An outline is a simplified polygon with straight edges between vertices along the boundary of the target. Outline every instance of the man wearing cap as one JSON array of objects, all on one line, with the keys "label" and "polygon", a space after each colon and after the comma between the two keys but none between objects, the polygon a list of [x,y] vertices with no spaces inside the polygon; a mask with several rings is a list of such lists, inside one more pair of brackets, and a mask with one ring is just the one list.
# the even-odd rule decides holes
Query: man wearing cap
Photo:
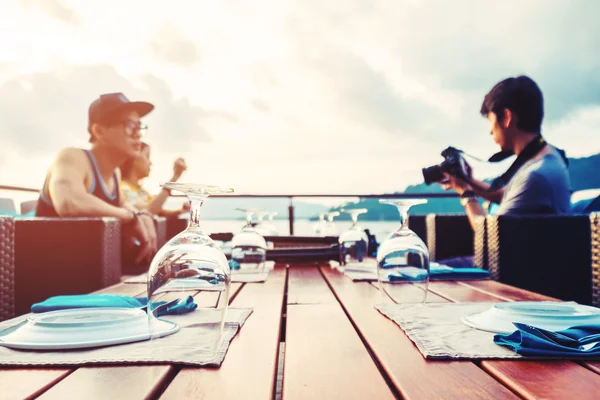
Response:
[{"label": "man wearing cap", "polygon": [[90,137],[91,149],[65,148],[59,152],[48,172],[36,208],[36,216],[45,217],[114,217],[120,219],[122,224],[130,228],[133,236],[140,244],[134,263],[149,262],[157,251],[156,233],[152,217],[148,213],[137,210],[120,198],[119,188],[120,174],[118,168],[124,161],[139,154],[142,146],[141,138],[146,128],[139,120],[152,111],[155,106],[146,102],[131,102],[121,93],[110,93],[102,95],[89,106],[88,130]]}]

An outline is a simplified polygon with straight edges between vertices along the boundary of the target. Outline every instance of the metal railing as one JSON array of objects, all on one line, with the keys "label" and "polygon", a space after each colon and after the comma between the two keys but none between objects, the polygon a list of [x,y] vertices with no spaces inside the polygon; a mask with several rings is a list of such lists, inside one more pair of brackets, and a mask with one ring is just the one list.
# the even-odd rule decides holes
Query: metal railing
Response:
[{"label": "metal railing", "polygon": [[[293,198],[348,198],[371,199],[403,199],[426,198],[431,199],[454,198],[458,198],[457,193],[396,193],[394,194],[233,194],[211,195],[210,198],[287,198],[290,202],[288,209],[289,231],[290,235],[294,235],[294,211]],[[39,193],[39,189],[13,186],[8,186],[0,185],[0,190],[31,192]],[[186,197],[182,194],[176,194],[171,197]]]}]

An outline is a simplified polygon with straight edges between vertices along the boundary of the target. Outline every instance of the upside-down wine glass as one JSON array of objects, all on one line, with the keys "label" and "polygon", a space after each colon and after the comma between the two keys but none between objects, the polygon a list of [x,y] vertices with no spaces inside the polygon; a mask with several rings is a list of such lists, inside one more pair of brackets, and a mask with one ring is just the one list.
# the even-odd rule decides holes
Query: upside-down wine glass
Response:
[{"label": "upside-down wine glass", "polygon": [[267,244],[264,238],[256,228],[252,226],[252,217],[254,213],[260,212],[263,210],[252,208],[237,208],[237,210],[242,211],[246,213],[246,224],[241,231],[234,235],[231,242],[232,249],[230,266],[234,269],[258,268],[265,265],[266,257]]},{"label": "upside-down wine glass", "polygon": [[337,236],[339,233],[338,229],[334,222],[335,217],[340,215],[340,213],[336,211],[331,211],[333,212],[329,212],[325,213],[327,220],[322,230],[322,236]]},{"label": "upside-down wine glass", "polygon": [[401,224],[399,229],[388,236],[380,246],[377,253],[377,272],[380,289],[396,302],[425,302],[426,298],[429,279],[429,252],[424,242],[412,231],[408,227],[408,212],[411,206],[428,203],[426,199],[403,199],[399,200],[380,200],[381,204],[395,205],[399,211]]},{"label": "upside-down wine glass", "polygon": [[268,220],[267,225],[271,236],[277,236],[280,234],[279,233],[273,221],[274,217],[278,215],[278,212],[274,211],[275,212],[269,212],[268,215]]},{"label": "upside-down wine glass", "polygon": [[[229,299],[231,277],[230,270],[226,257],[220,248],[200,227],[200,217],[201,207],[209,195],[216,194],[232,193],[234,189],[209,185],[169,182],[162,185],[163,188],[183,192],[187,197],[190,203],[190,219],[188,227],[183,231],[168,241],[155,255],[149,267],[147,284],[148,316],[151,340],[158,338],[154,327],[158,325],[159,310],[162,303],[183,297],[185,291],[208,292],[207,296],[214,297],[215,309],[220,323],[218,333],[212,342],[212,346],[218,346],[221,340]],[[194,310],[194,316],[200,316],[204,310]]]},{"label": "upside-down wine glass", "polygon": [[363,264],[367,256],[367,251],[369,239],[363,228],[359,227],[357,223],[359,215],[367,212],[367,208],[362,208],[360,209],[342,209],[342,211],[350,214],[352,219],[352,226],[341,234],[339,238],[339,243],[341,244],[342,258],[342,265],[345,265],[349,263],[356,263]]},{"label": "upside-down wine glass", "polygon": [[318,222],[314,225],[313,229],[314,231],[317,236],[325,236],[323,235],[325,224],[325,213],[319,213],[319,218]]},{"label": "upside-down wine glass", "polygon": [[260,235],[265,236],[270,236],[272,232],[271,228],[269,227],[269,223],[264,220],[264,217],[269,215],[271,213],[268,211],[260,210],[262,211],[257,212],[257,223],[255,227],[254,226],[255,229]]}]

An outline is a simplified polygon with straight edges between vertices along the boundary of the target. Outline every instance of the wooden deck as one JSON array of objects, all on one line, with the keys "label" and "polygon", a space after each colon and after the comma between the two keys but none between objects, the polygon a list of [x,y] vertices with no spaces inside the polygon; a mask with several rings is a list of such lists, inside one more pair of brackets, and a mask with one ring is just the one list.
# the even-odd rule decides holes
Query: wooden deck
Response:
[{"label": "wooden deck", "polygon": [[[172,399],[336,399],[534,399],[598,399],[600,391],[600,363],[579,363],[567,361],[427,361],[398,326],[375,310],[374,304],[388,301],[373,284],[353,281],[328,266],[290,266],[278,265],[265,283],[235,284],[232,305],[254,308],[254,312],[232,342],[224,362],[219,369],[185,368],[171,365],[67,368],[0,368],[0,399],[136,399],[149,398]],[[471,282],[431,282],[429,302],[473,302],[531,300],[549,300],[546,297],[491,281]],[[143,284],[120,284],[103,291],[138,296],[146,291]],[[398,295],[409,299],[414,293],[397,286]],[[206,306],[213,304],[211,299],[197,297],[197,302]]]}]

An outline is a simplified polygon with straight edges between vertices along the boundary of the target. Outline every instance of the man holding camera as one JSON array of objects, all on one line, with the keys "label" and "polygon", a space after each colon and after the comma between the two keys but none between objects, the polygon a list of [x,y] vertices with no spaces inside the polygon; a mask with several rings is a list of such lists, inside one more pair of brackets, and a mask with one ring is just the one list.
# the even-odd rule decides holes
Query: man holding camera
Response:
[{"label": "man holding camera", "polygon": [[493,156],[490,161],[500,161],[514,154],[517,158],[506,173],[489,184],[477,180],[472,177],[471,168],[460,155],[455,168],[442,168],[444,179],[440,182],[446,190],[452,189],[461,195],[461,203],[464,207],[473,227],[476,217],[484,216],[485,212],[478,202],[478,196],[500,205],[496,215],[529,215],[536,214],[561,215],[570,213],[570,200],[571,190],[566,158],[563,152],[546,143],[541,135],[541,125],[543,117],[543,95],[536,83],[528,77],[521,76],[500,81],[485,97],[480,112],[490,121],[492,138],[501,147],[501,152]]}]

